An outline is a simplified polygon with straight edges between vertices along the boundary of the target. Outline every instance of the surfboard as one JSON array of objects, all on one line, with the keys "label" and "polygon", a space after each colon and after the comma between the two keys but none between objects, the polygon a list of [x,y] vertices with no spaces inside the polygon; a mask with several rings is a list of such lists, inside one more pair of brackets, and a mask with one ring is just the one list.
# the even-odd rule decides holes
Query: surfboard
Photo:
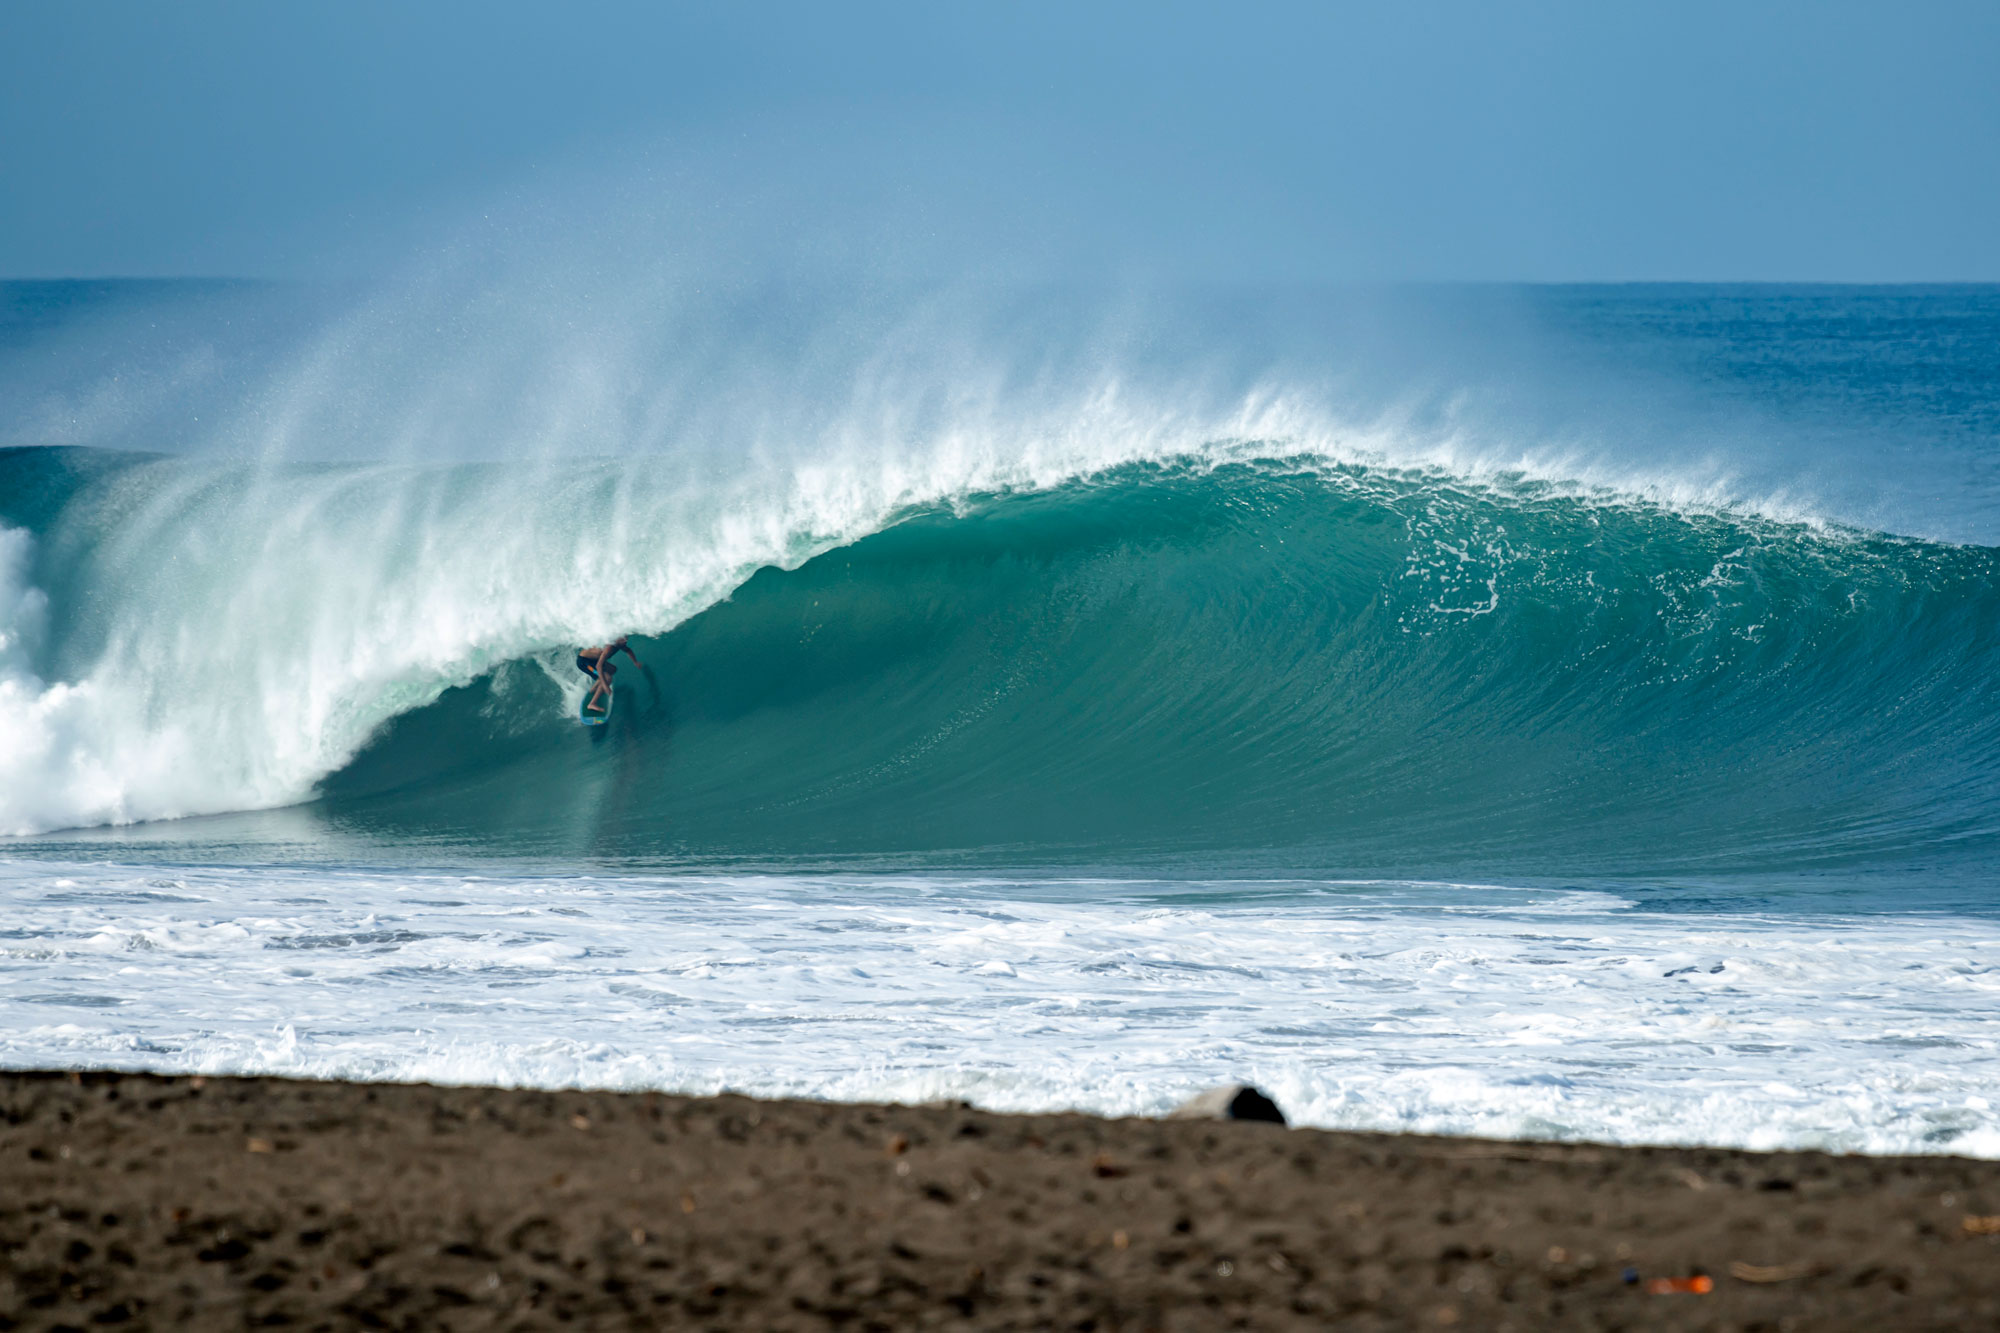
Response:
[{"label": "surfboard", "polygon": [[586,689],[579,706],[579,721],[586,726],[601,726],[607,721],[615,704],[616,693],[614,689],[608,692],[600,701],[602,710],[594,710],[589,707],[592,693],[595,689],[595,680]]}]

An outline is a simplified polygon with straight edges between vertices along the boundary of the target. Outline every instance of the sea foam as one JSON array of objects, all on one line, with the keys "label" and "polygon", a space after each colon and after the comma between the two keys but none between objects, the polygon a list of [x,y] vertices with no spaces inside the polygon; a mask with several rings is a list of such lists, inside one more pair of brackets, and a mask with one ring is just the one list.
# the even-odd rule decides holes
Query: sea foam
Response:
[{"label": "sea foam", "polygon": [[1953,917],[1657,913],[1608,893],[1409,883],[1038,881],[939,878],[541,876],[0,862],[9,929],[0,946],[0,1063],[19,1068],[112,1068],[884,1100],[961,1097],[992,1109],[1157,1114],[1200,1085],[1247,1077],[1272,1092],[1295,1122],[1329,1127],[1608,1141],[2000,1155],[1994,1081],[2000,926]]}]

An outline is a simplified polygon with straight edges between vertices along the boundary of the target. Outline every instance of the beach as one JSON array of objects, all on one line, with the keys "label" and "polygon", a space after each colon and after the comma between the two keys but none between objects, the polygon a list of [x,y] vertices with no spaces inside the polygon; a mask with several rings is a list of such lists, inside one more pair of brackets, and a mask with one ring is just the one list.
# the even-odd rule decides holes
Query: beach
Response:
[{"label": "beach", "polygon": [[969,1329],[1468,1328],[1966,1329],[2000,1321],[2000,1162],[1947,1157],[1872,1157],[1336,1133],[1255,1123],[993,1114],[960,1105],[896,1106],[710,1097],[94,1073],[0,1075],[0,1330],[73,1327]]}]

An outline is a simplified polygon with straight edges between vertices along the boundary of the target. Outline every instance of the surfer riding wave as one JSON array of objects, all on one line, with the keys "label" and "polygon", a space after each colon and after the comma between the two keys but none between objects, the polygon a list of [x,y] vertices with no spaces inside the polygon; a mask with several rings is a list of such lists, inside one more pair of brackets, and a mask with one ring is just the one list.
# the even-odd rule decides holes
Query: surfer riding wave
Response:
[{"label": "surfer riding wave", "polygon": [[616,668],[611,659],[618,652],[623,651],[635,666],[644,666],[629,645],[627,636],[621,636],[607,644],[579,649],[576,655],[576,664],[579,670],[592,678],[596,683],[584,706],[587,711],[606,711],[608,697],[612,689]]}]

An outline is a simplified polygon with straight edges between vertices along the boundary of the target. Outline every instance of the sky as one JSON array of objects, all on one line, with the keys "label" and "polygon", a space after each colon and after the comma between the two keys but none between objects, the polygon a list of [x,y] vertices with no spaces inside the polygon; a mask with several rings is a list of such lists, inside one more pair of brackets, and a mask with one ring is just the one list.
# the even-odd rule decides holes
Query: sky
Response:
[{"label": "sky", "polygon": [[300,3],[98,0],[91,4],[0,5],[0,277],[366,275],[508,217],[642,234],[707,218],[757,252],[815,248],[925,275],[983,270],[1204,281],[2000,281],[2000,3],[1576,2],[1344,4],[792,4]]}]

